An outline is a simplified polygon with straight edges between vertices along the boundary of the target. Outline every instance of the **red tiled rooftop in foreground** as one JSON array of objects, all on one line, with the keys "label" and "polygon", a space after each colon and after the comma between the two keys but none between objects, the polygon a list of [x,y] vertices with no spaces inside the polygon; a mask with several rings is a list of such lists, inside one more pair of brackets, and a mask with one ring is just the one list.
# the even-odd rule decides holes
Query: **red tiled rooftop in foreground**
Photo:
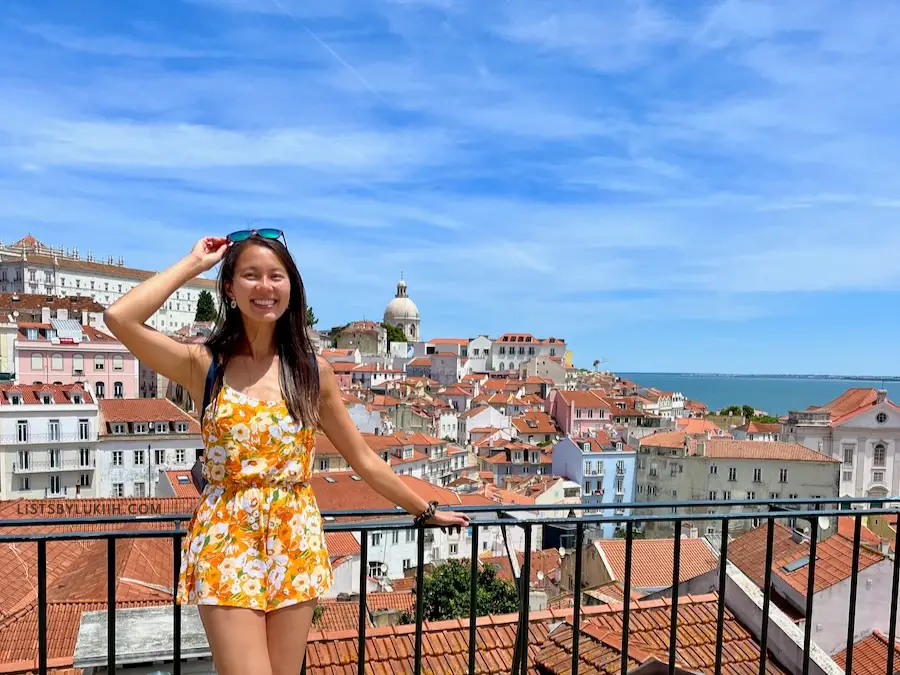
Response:
[{"label": "red tiled rooftop in foreground", "polygon": [[[664,588],[672,585],[672,574],[674,558],[674,542],[670,539],[633,540],[632,561],[632,586],[638,588]],[[683,582],[709,572],[718,567],[718,559],[703,539],[685,539],[681,541],[680,560],[680,581]],[[626,543],[624,539],[593,540],[593,545],[604,555],[609,564],[614,579],[623,580],[625,576],[625,555]]]},{"label": "red tiled rooftop in foreground", "polygon": [[197,487],[193,482],[191,470],[170,470],[165,472],[167,478],[173,490],[175,497],[199,499],[200,493]]},{"label": "red tiled rooftop in foreground", "polygon": [[[853,670],[852,675],[884,675],[887,671],[888,643],[888,636],[876,630],[869,636],[855,643],[853,650]],[[846,668],[847,651],[845,650],[832,657],[834,661],[842,669]],[[900,644],[895,641],[894,648],[895,664],[900,664]]]},{"label": "red tiled rooftop in foreground", "polygon": [[[678,607],[679,647],[677,651],[677,662],[688,668],[710,672],[714,664],[718,600],[716,595],[682,597]],[[582,673],[619,673],[623,605],[582,607],[581,655]],[[571,626],[572,608],[530,613],[529,619],[528,659],[530,664],[529,675],[544,673],[566,673],[571,664]],[[468,619],[424,623],[423,630],[422,673],[468,673]],[[413,674],[415,625],[368,628],[365,649],[367,672]],[[631,657],[642,660],[652,656],[665,660],[668,647],[671,606],[667,600],[632,602],[629,645]],[[501,675],[509,672],[516,635],[518,614],[477,618],[476,672],[482,675]],[[310,635],[307,668],[308,675],[330,675],[356,672],[357,637],[355,629],[330,634],[314,633]],[[759,647],[747,629],[726,609],[724,622],[723,673],[758,673]],[[779,667],[770,661],[766,672],[781,674]],[[551,634],[549,629],[562,622]],[[544,670],[538,670],[537,664],[543,664]]]}]

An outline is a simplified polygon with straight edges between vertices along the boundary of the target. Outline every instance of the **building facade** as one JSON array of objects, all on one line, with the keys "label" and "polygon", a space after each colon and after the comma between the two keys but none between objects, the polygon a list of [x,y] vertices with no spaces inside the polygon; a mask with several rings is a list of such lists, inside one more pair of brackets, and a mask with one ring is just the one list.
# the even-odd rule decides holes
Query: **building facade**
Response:
[{"label": "building facade", "polygon": [[531,334],[505,333],[492,342],[490,356],[490,369],[496,371],[518,371],[520,366],[536,356],[558,357],[562,363],[566,353],[566,344],[564,339],[551,337],[544,339],[537,338]]},{"label": "building facade", "polygon": [[395,326],[403,330],[408,342],[416,342],[421,341],[421,323],[419,311],[416,305],[408,295],[406,282],[402,278],[397,284],[395,297],[386,306],[383,317],[383,322]]},{"label": "building facade", "polygon": [[[38,294],[59,298],[65,296],[87,297],[107,307],[131,289],[155,273],[126,267],[122,258],[96,258],[89,252],[83,258],[77,248],[69,250],[45,245],[30,235],[10,244],[0,243],[0,292]],[[161,332],[171,333],[194,320],[200,293],[205,290],[211,293],[214,303],[218,306],[215,280],[197,277],[178,289],[146,323]]]},{"label": "building facade", "polygon": [[98,407],[90,394],[76,385],[2,385],[0,389],[0,499],[90,496],[95,494],[95,463],[98,444]]},{"label": "building facade", "polygon": [[189,470],[203,454],[203,443],[198,422],[168,399],[134,399],[110,400],[99,401],[99,425],[100,431],[97,455],[97,482],[95,495],[101,497],[157,497],[157,485],[161,472],[173,470]]},{"label": "building facade", "polygon": [[612,409],[608,401],[603,398],[600,394],[593,391],[572,391],[555,389],[550,392],[547,404],[549,414],[553,417],[563,434],[575,436],[581,436],[591,431],[603,428],[611,423]]},{"label": "building facade", "polygon": [[886,391],[867,388],[852,388],[828,404],[803,411],[791,411],[781,428],[782,439],[795,442],[840,462],[840,496],[866,496],[879,497],[900,494],[900,469],[897,464],[900,441],[900,408],[888,399]]},{"label": "building facade", "polygon": [[[636,476],[636,452],[626,445],[619,439],[611,439],[603,433],[593,437],[565,437],[553,446],[552,457],[552,475],[561,476],[582,486],[582,501],[595,505],[595,510],[587,511],[596,513],[601,511],[606,515],[630,515],[630,509],[624,509],[623,505],[634,501],[634,491]],[[612,523],[601,523],[595,529],[600,533],[595,532],[592,536],[610,538],[614,536],[616,526]]]}]

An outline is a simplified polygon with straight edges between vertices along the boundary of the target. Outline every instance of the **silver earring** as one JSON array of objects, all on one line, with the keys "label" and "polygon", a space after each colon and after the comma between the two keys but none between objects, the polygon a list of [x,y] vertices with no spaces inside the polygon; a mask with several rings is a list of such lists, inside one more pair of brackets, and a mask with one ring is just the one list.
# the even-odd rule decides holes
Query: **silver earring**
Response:
[{"label": "silver earring", "polygon": [[236,300],[232,299],[229,304],[229,305],[231,309],[235,309],[237,306]]}]

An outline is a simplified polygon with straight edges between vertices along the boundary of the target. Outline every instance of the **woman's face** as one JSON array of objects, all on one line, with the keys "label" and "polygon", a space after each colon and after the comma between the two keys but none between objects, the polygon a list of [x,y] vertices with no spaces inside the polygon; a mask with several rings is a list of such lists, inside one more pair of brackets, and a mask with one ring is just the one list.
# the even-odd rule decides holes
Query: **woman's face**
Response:
[{"label": "woman's face", "polygon": [[291,284],[286,269],[274,251],[264,246],[248,245],[241,251],[236,262],[232,284],[228,296],[236,301],[238,308],[247,319],[263,322],[273,322],[278,320],[289,306]]}]

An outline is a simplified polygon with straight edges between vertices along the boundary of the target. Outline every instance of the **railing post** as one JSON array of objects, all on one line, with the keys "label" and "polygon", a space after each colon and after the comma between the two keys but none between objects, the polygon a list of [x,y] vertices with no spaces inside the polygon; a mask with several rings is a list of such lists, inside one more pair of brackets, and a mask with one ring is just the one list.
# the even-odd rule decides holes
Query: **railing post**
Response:
[{"label": "railing post", "polygon": [[818,531],[818,519],[814,517],[810,519],[810,529],[809,570],[807,588],[804,643],[803,654],[804,658],[802,670],[802,675],[809,675],[810,665],[810,658],[812,630],[812,621],[813,605],[815,590],[815,573],[817,549]]},{"label": "railing post", "polygon": [[418,536],[417,543],[417,563],[416,586],[416,616],[414,658],[414,675],[421,675],[422,671],[422,636],[424,617],[424,565],[425,531],[424,524],[419,526],[416,530]]},{"label": "railing post", "polygon": [[173,675],[180,675],[181,671],[181,624],[182,620],[181,607],[177,600],[177,596],[180,573],[181,559],[181,542],[180,538],[177,534],[173,536],[173,553],[174,569],[173,592],[173,633],[174,637],[173,652]]},{"label": "railing post", "polygon": [[773,558],[774,538],[774,527],[775,523],[773,517],[767,520],[767,532],[764,577],[762,620],[760,644],[760,666],[759,671],[760,675],[764,675],[767,663],[767,647],[771,590],[771,582]]},{"label": "railing post", "polygon": [[[889,623],[889,634],[888,645],[894,645],[896,641],[896,637],[898,602],[898,585],[900,585],[900,526],[897,526],[895,534],[895,540],[892,583],[890,616]],[[894,674],[894,649],[888,649],[887,666],[887,671]]]},{"label": "railing post", "polygon": [[725,601],[727,578],[727,564],[729,528],[729,519],[723,518],[721,522],[721,539],[720,546],[718,592],[719,592],[717,618],[715,658],[715,668],[714,672],[718,674],[722,672],[723,643],[723,635],[725,611]]},{"label": "railing post", "polygon": [[858,585],[858,574],[861,540],[861,517],[857,515],[854,519],[854,533],[850,591],[850,595],[848,621],[848,634],[846,648],[846,655],[845,672],[852,674],[854,640],[855,626],[855,612],[857,603]]},{"label": "railing post", "polygon": [[584,533],[584,523],[579,521],[576,526],[575,551],[574,549],[575,561],[574,600],[573,623],[572,668],[572,675],[578,675],[580,663],[579,654],[580,641],[579,641],[581,617],[581,605],[582,597],[581,588],[583,571],[582,564]]},{"label": "railing post", "polygon": [[37,597],[38,637],[37,645],[38,653],[38,667],[39,675],[47,675],[48,670],[47,637],[47,571],[46,540],[40,539],[37,543],[38,589]]},{"label": "railing post", "polygon": [[360,543],[359,606],[358,624],[357,665],[357,671],[358,675],[364,675],[365,671],[365,645],[366,633],[367,601],[366,597],[368,573],[368,545],[370,533],[366,531],[361,531]]},{"label": "railing post", "polygon": [[625,568],[624,591],[624,604],[622,638],[622,653],[620,671],[622,673],[628,673],[628,662],[629,640],[628,636],[630,623],[630,609],[632,577],[633,528],[633,522],[629,520],[626,524],[625,547]]},{"label": "railing post", "polygon": [[115,616],[116,608],[116,541],[115,537],[111,536],[107,538],[107,602],[108,606],[107,613],[107,635],[108,643],[107,647],[108,657],[108,663],[107,668],[110,673],[115,673],[116,651],[116,644],[115,646],[116,634]]},{"label": "railing post", "polygon": [[470,587],[469,612],[468,673],[475,674],[476,649],[476,626],[478,610],[477,605],[478,557],[478,538],[479,529],[472,521],[470,525],[472,532],[470,554]]},{"label": "railing post", "polygon": [[680,573],[681,536],[682,528],[682,521],[679,519],[675,521],[675,527],[673,547],[673,566],[670,628],[669,643],[669,658],[668,669],[669,675],[675,675],[677,634],[677,614],[679,593]]},{"label": "railing post", "polygon": [[530,579],[532,535],[532,524],[525,524],[525,536],[524,545],[525,551],[523,565],[520,571],[520,577],[522,592],[522,615],[520,620],[521,644],[519,649],[520,657],[520,675],[528,675],[528,647],[530,624]]}]

